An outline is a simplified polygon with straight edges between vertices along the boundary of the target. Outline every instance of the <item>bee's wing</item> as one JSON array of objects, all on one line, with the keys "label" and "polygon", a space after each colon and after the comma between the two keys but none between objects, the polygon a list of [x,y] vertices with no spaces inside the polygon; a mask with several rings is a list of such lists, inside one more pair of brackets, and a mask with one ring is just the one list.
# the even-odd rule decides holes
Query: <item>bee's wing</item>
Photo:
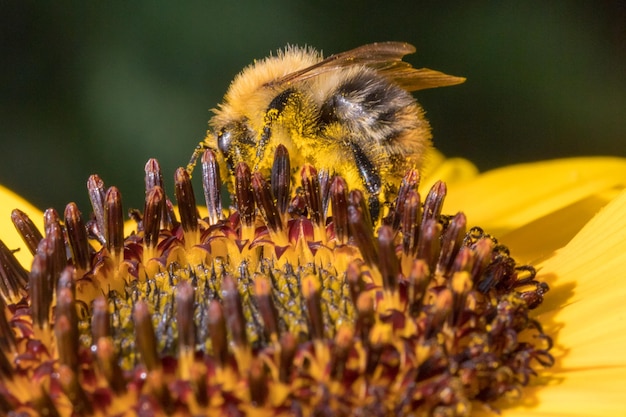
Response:
[{"label": "bee's wing", "polygon": [[374,69],[384,76],[408,91],[414,91],[429,88],[452,85],[464,82],[465,78],[447,75],[440,72],[424,68],[420,69],[413,68],[409,63],[402,61],[402,57],[415,52],[415,47],[407,43],[397,42],[383,42],[364,45],[345,52],[336,54],[306,68],[288,74],[265,85],[274,86],[286,85],[311,78],[326,72],[354,65],[363,65]]}]

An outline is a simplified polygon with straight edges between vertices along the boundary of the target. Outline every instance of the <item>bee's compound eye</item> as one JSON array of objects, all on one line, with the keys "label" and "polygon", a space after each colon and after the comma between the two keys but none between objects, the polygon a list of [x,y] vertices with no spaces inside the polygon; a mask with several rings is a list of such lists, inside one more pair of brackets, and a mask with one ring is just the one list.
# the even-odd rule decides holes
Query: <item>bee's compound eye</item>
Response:
[{"label": "bee's compound eye", "polygon": [[217,136],[217,142],[219,150],[225,155],[229,153],[233,137],[232,130],[225,127],[221,129]]}]

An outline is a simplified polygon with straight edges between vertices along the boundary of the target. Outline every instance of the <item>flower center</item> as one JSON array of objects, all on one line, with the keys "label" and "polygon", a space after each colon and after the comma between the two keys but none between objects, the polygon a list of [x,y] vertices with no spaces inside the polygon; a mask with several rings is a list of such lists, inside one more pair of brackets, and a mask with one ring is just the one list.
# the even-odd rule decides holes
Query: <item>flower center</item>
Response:
[{"label": "flower center", "polygon": [[35,257],[30,273],[22,269],[7,248],[0,244],[1,300],[8,314],[0,316],[0,388],[5,394],[0,409],[62,415],[67,407],[86,415],[98,412],[109,416],[130,408],[155,414],[296,415],[469,415],[472,401],[492,402],[504,396],[517,396],[539,367],[552,365],[551,340],[529,313],[542,302],[548,286],[536,280],[534,268],[516,264],[506,248],[478,227],[468,229],[464,214],[441,215],[446,186],[438,182],[422,202],[417,189],[419,177],[416,171],[409,171],[381,220],[371,218],[363,192],[347,189],[346,182],[306,165],[300,169],[301,186],[293,191],[288,153],[279,145],[270,180],[241,163],[236,170],[234,192],[236,206],[226,216],[220,196],[221,184],[214,154],[207,150],[202,159],[204,193],[209,215],[200,218],[188,173],[181,168],[174,175],[179,217],[164,192],[159,166],[153,159],[146,166],[146,203],[143,213],[132,211],[137,230],[124,238],[121,197],[115,186],[107,189],[96,175],[87,182],[95,216],[85,224],[75,204],[67,205],[63,220],[52,210],[46,211],[44,236],[17,210],[13,219]]}]

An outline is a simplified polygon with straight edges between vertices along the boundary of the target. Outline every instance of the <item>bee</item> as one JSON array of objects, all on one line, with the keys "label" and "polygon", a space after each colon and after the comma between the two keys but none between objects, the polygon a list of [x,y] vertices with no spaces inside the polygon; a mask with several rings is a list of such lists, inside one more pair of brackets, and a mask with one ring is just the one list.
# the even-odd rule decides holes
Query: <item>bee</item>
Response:
[{"label": "bee", "polygon": [[412,95],[412,91],[462,83],[465,79],[425,68],[415,69],[401,58],[415,52],[414,45],[398,42],[372,43],[324,58],[315,49],[288,46],[277,54],[253,63],[236,76],[209,123],[210,129],[202,146],[219,149],[231,173],[238,162],[244,161],[257,170],[270,170],[275,149],[279,143],[288,149],[294,167],[308,162],[320,169],[343,176],[350,188],[358,187],[366,191],[373,219],[379,214],[380,206],[397,188],[407,168],[420,168],[426,150],[431,144],[431,131],[423,110]]}]

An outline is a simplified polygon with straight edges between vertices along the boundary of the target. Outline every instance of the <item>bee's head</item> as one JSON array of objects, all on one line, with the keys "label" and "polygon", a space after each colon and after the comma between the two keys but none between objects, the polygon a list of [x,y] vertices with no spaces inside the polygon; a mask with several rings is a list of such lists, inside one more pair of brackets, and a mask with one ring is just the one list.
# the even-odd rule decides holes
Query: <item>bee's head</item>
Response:
[{"label": "bee's head", "polygon": [[236,163],[242,161],[249,163],[252,161],[256,147],[255,132],[248,126],[247,119],[243,118],[242,119],[230,121],[222,126],[215,129],[215,139],[219,150],[227,161],[230,170],[232,171]]}]

